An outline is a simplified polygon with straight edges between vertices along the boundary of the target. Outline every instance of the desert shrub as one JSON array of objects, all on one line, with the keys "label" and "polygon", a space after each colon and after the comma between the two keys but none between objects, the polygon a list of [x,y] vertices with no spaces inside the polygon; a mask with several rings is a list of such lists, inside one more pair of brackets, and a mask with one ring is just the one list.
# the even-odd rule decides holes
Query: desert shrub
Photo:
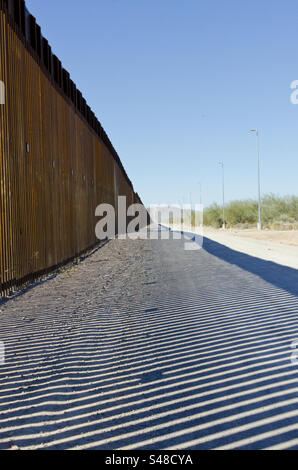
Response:
[{"label": "desert shrub", "polygon": [[257,223],[258,215],[258,206],[256,201],[250,200],[237,200],[239,201],[234,201],[228,204],[226,210],[226,221],[228,226],[234,226],[238,224],[253,224]]},{"label": "desert shrub", "polygon": [[215,203],[210,206],[204,210],[204,225],[208,226],[212,226],[216,228],[220,228],[221,227],[223,223],[222,212],[222,208],[218,205]]},{"label": "desert shrub", "polygon": [[[262,197],[262,221],[264,225],[268,227],[279,226],[291,226],[295,227],[298,222],[298,196],[288,196],[282,197],[272,194]],[[226,223],[228,227],[247,227],[256,226],[258,219],[258,200],[249,199],[245,200],[238,200],[227,203],[225,213]],[[223,222],[222,213],[222,207],[215,203],[204,209],[204,225],[211,226],[217,228],[221,227]]]}]

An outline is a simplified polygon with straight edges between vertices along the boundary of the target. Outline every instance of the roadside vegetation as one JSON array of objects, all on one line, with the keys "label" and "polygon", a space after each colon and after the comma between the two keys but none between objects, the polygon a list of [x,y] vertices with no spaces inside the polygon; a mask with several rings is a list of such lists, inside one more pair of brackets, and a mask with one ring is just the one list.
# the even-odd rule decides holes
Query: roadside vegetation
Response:
[{"label": "roadside vegetation", "polygon": [[[280,197],[270,193],[262,198],[262,221],[264,228],[280,230],[285,230],[298,229],[298,196],[292,196]],[[256,226],[258,219],[258,205],[257,200],[248,199],[244,200],[233,201],[227,204],[225,211],[226,224],[228,228],[251,228]],[[204,209],[204,225],[216,228],[222,227],[223,222],[222,207],[215,203]]]}]

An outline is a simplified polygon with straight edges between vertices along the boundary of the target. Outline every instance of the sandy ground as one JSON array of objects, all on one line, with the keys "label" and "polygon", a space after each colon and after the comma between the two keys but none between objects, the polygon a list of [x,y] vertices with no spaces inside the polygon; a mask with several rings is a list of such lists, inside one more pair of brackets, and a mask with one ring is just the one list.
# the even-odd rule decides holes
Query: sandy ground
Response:
[{"label": "sandy ground", "polygon": [[[237,229],[226,229],[224,233],[231,236],[237,237],[250,238],[248,239],[258,240],[288,245],[293,246],[298,246],[298,231],[296,230],[281,231],[273,230],[264,230],[260,231],[251,229],[235,230]],[[223,232],[222,230],[217,230],[210,228],[205,227],[206,233],[214,232],[215,233],[219,232]]]},{"label": "sandy ground", "polygon": [[298,366],[292,359],[298,334],[298,271],[243,254],[205,237],[203,250],[185,252],[183,240],[149,241],[113,240],[81,263],[57,276],[37,285],[8,301],[0,304],[0,341],[5,342],[5,364],[0,365],[0,449],[208,449],[298,449]]},{"label": "sandy ground", "polygon": [[298,269],[298,231],[272,231],[266,230],[262,231],[252,230],[217,230],[204,227],[204,236],[210,239],[242,253],[248,254],[265,260],[270,261],[286,266]]},{"label": "sandy ground", "polygon": [[[197,230],[190,226],[186,231],[197,233],[206,238],[214,241],[238,252],[242,253],[268,261],[271,261],[278,264],[296,269],[298,269],[298,231],[249,230],[235,230],[231,229],[223,230],[218,230],[208,227],[203,227],[203,229]],[[181,227],[174,225],[166,225],[176,231],[180,231]]]}]

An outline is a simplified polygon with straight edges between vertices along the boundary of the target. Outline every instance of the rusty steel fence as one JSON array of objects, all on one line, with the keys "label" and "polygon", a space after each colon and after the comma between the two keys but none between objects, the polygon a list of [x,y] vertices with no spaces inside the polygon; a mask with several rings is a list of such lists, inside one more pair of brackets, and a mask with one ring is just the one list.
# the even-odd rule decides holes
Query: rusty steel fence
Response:
[{"label": "rusty steel fence", "polygon": [[96,245],[95,226],[95,210],[97,205],[103,202],[115,205],[118,194],[127,196],[128,204],[140,202],[116,152],[101,125],[57,57],[53,54],[47,40],[42,36],[40,27],[26,9],[24,0],[0,0],[0,78],[2,99],[0,108],[0,296],[5,296],[13,289],[57,267]]}]

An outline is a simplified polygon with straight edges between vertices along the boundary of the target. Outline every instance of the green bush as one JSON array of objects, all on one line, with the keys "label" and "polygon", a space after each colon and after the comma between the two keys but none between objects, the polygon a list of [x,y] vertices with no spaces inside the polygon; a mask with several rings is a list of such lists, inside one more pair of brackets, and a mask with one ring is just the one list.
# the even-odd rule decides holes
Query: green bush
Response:
[{"label": "green bush", "polygon": [[252,200],[242,200],[244,201],[238,200],[240,201],[234,201],[227,205],[226,212],[226,223],[230,226],[234,226],[240,224],[256,224],[258,217],[258,206],[256,202]]},{"label": "green bush", "polygon": [[218,205],[215,203],[204,210],[204,216],[203,221],[204,219],[204,225],[211,226],[218,228],[219,228],[223,225],[222,208]]},{"label": "green bush", "polygon": [[[262,221],[265,227],[278,226],[294,225],[298,223],[298,196],[288,196],[282,197],[272,194],[262,197]],[[238,200],[230,202],[226,207],[225,214],[227,227],[233,227],[237,226],[243,228],[248,228],[257,224],[258,218],[258,203],[256,200],[249,199],[245,200]],[[215,203],[204,209],[204,225],[217,228],[221,227],[223,223],[222,212],[222,207]]]}]

